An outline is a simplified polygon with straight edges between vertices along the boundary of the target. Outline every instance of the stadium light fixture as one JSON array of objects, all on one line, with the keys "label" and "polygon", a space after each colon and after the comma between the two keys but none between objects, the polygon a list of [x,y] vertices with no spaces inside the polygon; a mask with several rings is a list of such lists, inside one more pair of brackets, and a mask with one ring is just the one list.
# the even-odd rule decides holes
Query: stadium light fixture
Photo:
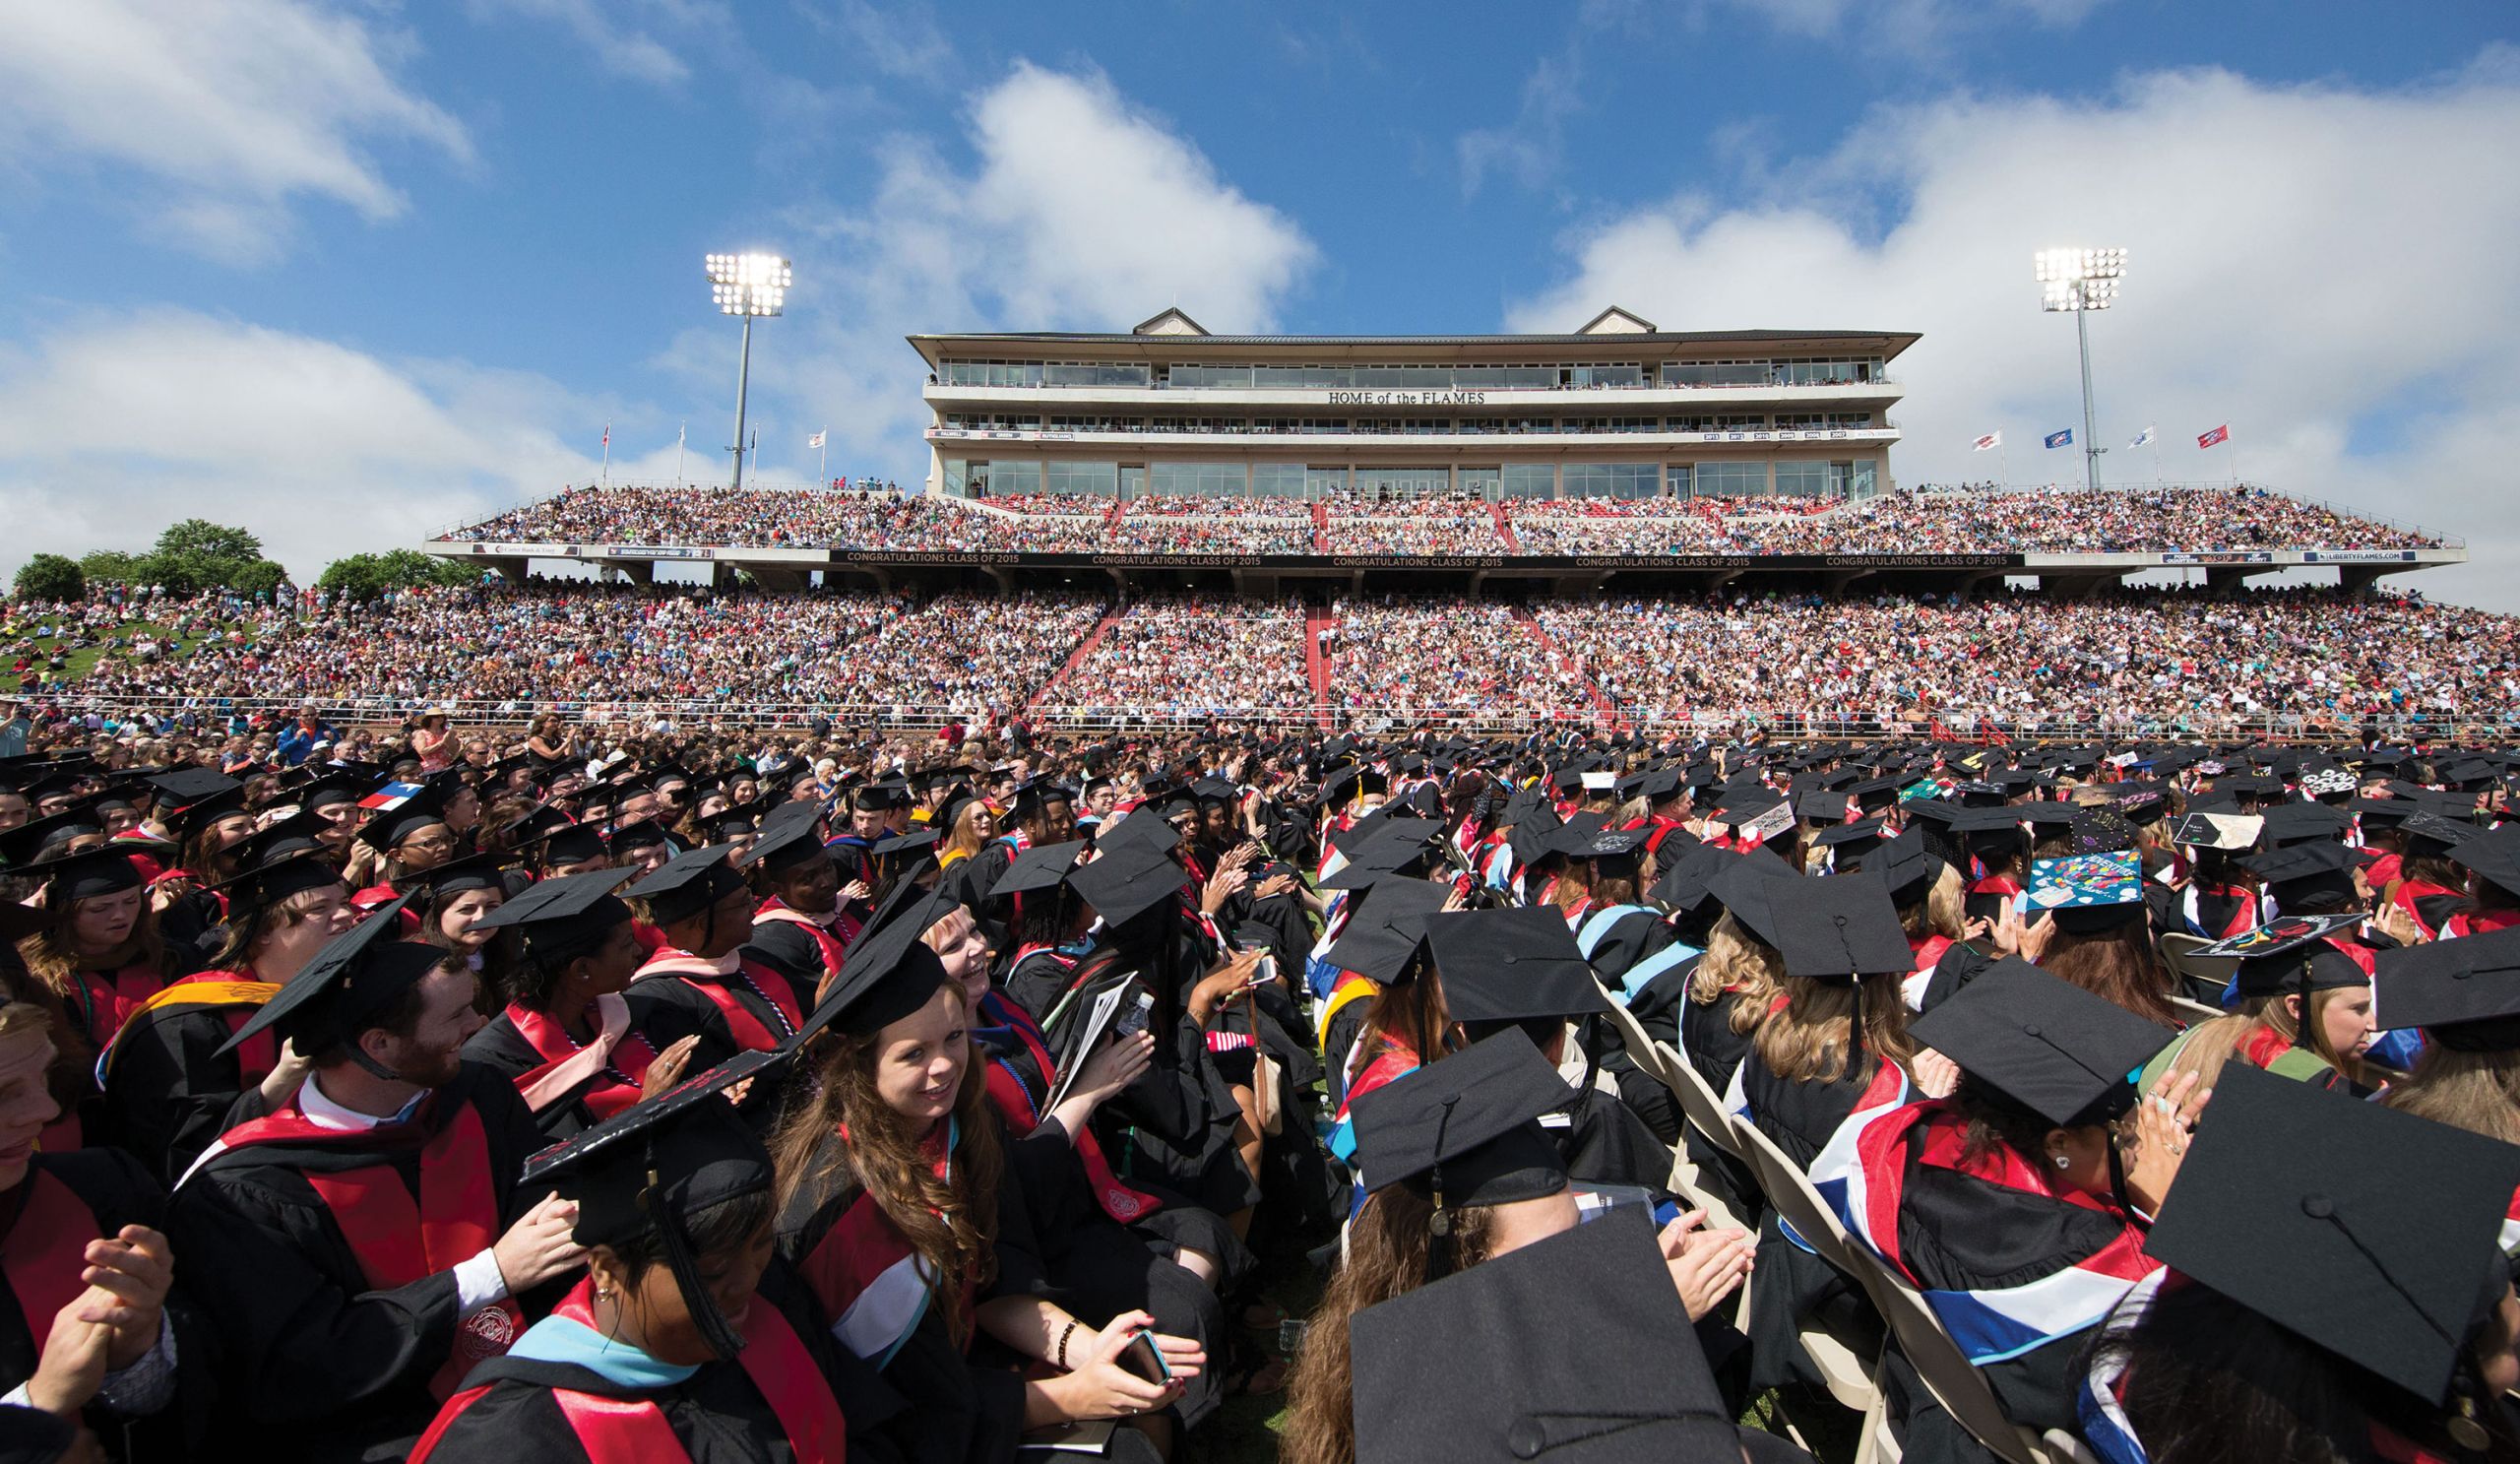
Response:
[{"label": "stadium light fixture", "polygon": [[2087,322],[2088,312],[2109,309],[2115,301],[2126,267],[2127,250],[2117,247],[2100,248],[2051,248],[2039,251],[2034,257],[2035,277],[2042,286],[2042,309],[2050,312],[2071,312],[2076,320],[2084,415],[2084,446],[2089,490],[2099,490],[2098,457],[2106,450],[2097,439]]},{"label": "stadium light fixture", "polygon": [[749,341],[754,319],[782,315],[787,292],[793,280],[788,259],[766,253],[708,253],[704,269],[713,288],[713,298],[723,314],[741,317],[742,326],[734,446],[733,488],[741,488],[746,451],[745,424],[748,391]]}]

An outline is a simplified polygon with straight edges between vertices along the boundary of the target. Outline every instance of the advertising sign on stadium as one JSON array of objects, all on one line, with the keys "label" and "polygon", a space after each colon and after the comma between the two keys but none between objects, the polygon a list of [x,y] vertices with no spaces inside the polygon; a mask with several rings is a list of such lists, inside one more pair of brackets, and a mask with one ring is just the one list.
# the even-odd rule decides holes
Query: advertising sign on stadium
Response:
[{"label": "advertising sign on stadium", "polygon": [[2251,551],[2165,551],[2160,556],[2162,564],[2185,565],[2271,564],[2275,558],[2273,551],[2255,550]]},{"label": "advertising sign on stadium", "polygon": [[967,550],[878,550],[843,549],[830,551],[830,563],[869,565],[914,564],[1122,568],[1191,566],[1279,570],[1390,568],[1452,571],[1480,569],[1537,573],[1581,570],[1674,571],[1722,569],[1801,570],[1835,568],[2020,568],[2022,555],[1999,553],[1855,554],[1850,555],[1704,553],[1563,555],[1521,555],[1210,553],[1027,552]]},{"label": "advertising sign on stadium", "polygon": [[709,559],[715,557],[715,548],[708,547],[631,545],[607,545],[601,551],[605,557],[635,559]]},{"label": "advertising sign on stadium", "polygon": [[2302,558],[2305,563],[2385,563],[2416,562],[2417,552],[2411,549],[2316,549],[2303,551]]}]

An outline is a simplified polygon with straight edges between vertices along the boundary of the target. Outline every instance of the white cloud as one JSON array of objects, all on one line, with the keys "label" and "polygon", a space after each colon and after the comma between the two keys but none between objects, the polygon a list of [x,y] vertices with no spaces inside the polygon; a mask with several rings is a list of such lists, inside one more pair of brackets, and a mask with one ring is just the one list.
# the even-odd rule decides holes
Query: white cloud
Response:
[{"label": "white cloud", "polygon": [[578,40],[603,69],[629,79],[662,86],[674,86],[690,78],[690,66],[681,53],[652,32],[651,26],[690,42],[712,35],[730,39],[734,23],[732,13],[717,0],[468,0],[468,10],[476,20],[505,15],[560,27]]},{"label": "white cloud", "polygon": [[[243,526],[263,537],[268,551],[306,578],[339,554],[406,545],[458,521],[592,477],[605,407],[578,400],[544,378],[446,361],[390,362],[337,344],[184,311],[162,310],[69,321],[36,342],[0,351],[0,521],[20,526],[0,551],[0,575],[33,552],[145,547],[165,524],[194,514]],[[672,441],[634,459],[616,415],[616,477],[666,476]],[[583,441],[564,446],[551,423],[583,423]]]},{"label": "white cloud", "polygon": [[2071,30],[2107,0],[1697,0],[1692,18],[1704,26],[1720,11],[1743,13],[1787,34],[1816,40],[1840,41],[1857,47],[1887,47],[1912,59],[1950,61],[1947,49],[1958,36],[2023,21],[2053,30]]},{"label": "white cloud", "polygon": [[[2222,476],[2228,460],[2193,448],[2194,434],[2228,419],[2246,477],[2361,509],[2467,534],[2476,563],[2404,583],[2520,609],[2508,563],[2520,544],[2520,502],[2507,493],[2508,428],[2520,420],[2520,378],[2506,363],[2509,322],[2520,317],[2520,273],[2509,268],[2509,239],[2520,235],[2520,177],[2476,162],[2520,143],[2520,65],[2497,49],[2459,76],[2397,92],[2262,86],[2214,70],[2136,76],[2097,102],[1967,97],[1872,117],[1830,155],[1782,171],[1761,203],[1728,208],[1694,195],[1637,211],[1569,237],[1569,275],[1509,312],[1514,329],[1567,330],[1613,300],[1674,329],[1835,327],[1921,330],[1924,339],[1894,367],[1910,395],[1895,414],[1907,435],[1893,462],[1903,482],[1989,477],[1994,461],[1968,451],[1977,432],[2005,428],[2016,481],[2073,478],[2080,461],[2037,447],[2040,432],[2081,423],[2072,325],[2039,312],[2029,258],[2057,242],[2127,246],[2130,275],[2118,308],[2091,320],[2097,402],[2109,477],[2150,477],[2152,457],[2123,447],[2147,423],[2159,423],[2165,476]],[[1878,196],[1886,224],[1868,224]]]},{"label": "white cloud", "polygon": [[462,124],[396,79],[391,63],[401,39],[350,16],[291,0],[79,0],[11,5],[0,56],[0,151],[26,172],[41,175],[72,159],[136,170],[156,185],[130,202],[144,217],[192,248],[234,263],[268,259],[286,238],[289,203],[303,195],[334,200],[374,221],[396,217],[407,203],[365,149],[373,143],[416,142],[462,162],[472,155]]},{"label": "white cloud", "polygon": [[[828,422],[833,432],[832,472],[873,472],[908,481],[923,469],[919,361],[901,339],[908,333],[997,328],[1121,330],[1174,303],[1216,332],[1266,331],[1318,257],[1315,246],[1292,218],[1236,190],[1187,138],[1132,105],[1100,76],[1057,73],[1021,62],[976,101],[968,118],[969,164],[950,159],[931,139],[897,135],[882,142],[883,177],[862,209],[799,211],[792,314],[755,336],[754,384],[785,397],[806,432]],[[765,371],[764,348],[788,354],[794,365]]]},{"label": "white cloud", "polygon": [[944,77],[954,60],[953,48],[931,15],[923,6],[881,9],[865,0],[842,0],[838,7],[839,25],[855,46],[858,55],[882,75],[909,81],[935,81]]},{"label": "white cloud", "polygon": [[1524,188],[1538,190],[1549,187],[1560,169],[1566,123],[1581,104],[1581,43],[1571,43],[1560,55],[1541,58],[1523,84],[1517,117],[1507,124],[1464,132],[1455,141],[1465,196],[1476,196],[1491,172],[1503,173]]}]

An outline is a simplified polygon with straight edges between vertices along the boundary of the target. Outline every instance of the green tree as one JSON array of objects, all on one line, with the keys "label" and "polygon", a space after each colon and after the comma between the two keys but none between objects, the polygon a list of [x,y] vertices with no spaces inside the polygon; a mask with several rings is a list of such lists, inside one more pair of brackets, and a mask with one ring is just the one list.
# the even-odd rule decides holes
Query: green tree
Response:
[{"label": "green tree", "polygon": [[288,581],[288,573],[284,566],[269,558],[256,558],[226,577],[223,582],[225,588],[246,595],[277,595],[281,587]]},{"label": "green tree", "polygon": [[145,583],[142,572],[145,557],[118,550],[96,550],[83,556],[79,562],[86,578],[94,583],[130,585]]},{"label": "green tree", "polygon": [[155,547],[160,553],[188,556],[215,562],[248,563],[264,557],[263,545],[258,537],[241,528],[216,524],[194,517],[172,525],[161,533]]},{"label": "green tree", "polygon": [[472,567],[409,549],[395,549],[382,554],[359,553],[330,563],[317,582],[319,588],[358,601],[370,600],[395,590],[439,586],[460,587],[475,583]]},{"label": "green tree", "polygon": [[63,555],[51,553],[38,553],[32,556],[18,571],[14,580],[15,593],[21,600],[36,600],[74,602],[85,599],[86,577],[79,563]]},{"label": "green tree", "polygon": [[215,567],[189,555],[153,552],[134,560],[132,584],[158,587],[172,596],[190,596],[218,582],[220,577]]}]

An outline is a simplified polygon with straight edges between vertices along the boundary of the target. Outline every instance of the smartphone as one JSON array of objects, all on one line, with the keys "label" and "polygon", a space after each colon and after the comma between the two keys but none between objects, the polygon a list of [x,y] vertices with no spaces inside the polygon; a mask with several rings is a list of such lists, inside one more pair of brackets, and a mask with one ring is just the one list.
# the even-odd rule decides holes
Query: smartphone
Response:
[{"label": "smartphone", "polygon": [[1133,1006],[1119,1017],[1112,1030],[1118,1037],[1131,1037],[1147,1030],[1154,1002],[1151,993],[1140,991]]},{"label": "smartphone", "polygon": [[1118,1362],[1147,1380],[1161,1384],[1167,1384],[1173,1379],[1168,1365],[1154,1342],[1152,1332],[1140,1330],[1118,1355]]}]

